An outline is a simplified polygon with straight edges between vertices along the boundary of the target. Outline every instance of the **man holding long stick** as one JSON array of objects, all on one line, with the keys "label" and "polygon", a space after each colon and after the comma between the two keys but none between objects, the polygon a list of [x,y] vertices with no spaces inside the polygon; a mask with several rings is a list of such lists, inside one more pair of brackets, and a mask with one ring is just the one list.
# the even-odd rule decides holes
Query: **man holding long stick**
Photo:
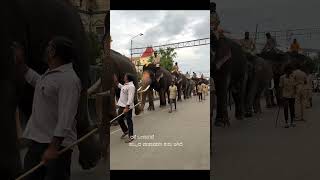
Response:
[{"label": "man holding long stick", "polygon": [[[119,107],[118,114],[124,113],[119,119],[118,121],[121,128],[123,132],[123,134],[120,139],[124,139],[128,134],[129,138],[124,142],[128,143],[134,140],[133,128],[132,113],[134,106],[135,87],[133,82],[135,77],[131,74],[127,73],[124,78],[125,83],[124,85],[120,84],[116,76],[114,76],[114,81],[117,87],[121,89],[120,96],[120,97],[117,104]],[[127,126],[124,121],[126,118],[127,124]]]},{"label": "man holding long stick", "polygon": [[70,180],[70,172],[72,149],[68,150],[61,155],[58,151],[72,144],[77,140],[76,121],[75,117],[77,112],[81,89],[81,83],[72,66],[72,61],[74,57],[73,46],[72,42],[68,39],[64,37],[56,37],[48,43],[46,58],[49,68],[43,75],[40,75],[25,64],[24,51],[22,47],[16,44],[14,50],[16,63],[18,69],[24,76],[26,81],[35,88],[32,110],[32,113],[22,137],[32,141],[24,160],[24,167],[27,171],[32,168],[42,161],[46,164],[29,175],[25,180]]}]

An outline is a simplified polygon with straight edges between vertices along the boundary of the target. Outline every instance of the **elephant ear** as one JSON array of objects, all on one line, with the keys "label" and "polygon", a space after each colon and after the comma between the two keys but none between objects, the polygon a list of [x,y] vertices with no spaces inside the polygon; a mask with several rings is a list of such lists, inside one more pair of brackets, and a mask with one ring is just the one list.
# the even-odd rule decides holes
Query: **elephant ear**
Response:
[{"label": "elephant ear", "polygon": [[157,79],[157,81],[158,83],[163,76],[163,73],[161,73],[161,74]]}]

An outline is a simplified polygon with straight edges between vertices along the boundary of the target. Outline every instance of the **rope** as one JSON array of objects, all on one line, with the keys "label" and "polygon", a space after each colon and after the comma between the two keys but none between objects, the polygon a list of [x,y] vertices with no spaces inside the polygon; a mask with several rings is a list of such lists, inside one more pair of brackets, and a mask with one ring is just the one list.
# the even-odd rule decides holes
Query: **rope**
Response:
[{"label": "rope", "polygon": [[[99,128],[96,128],[90,131],[90,132],[83,136],[79,139],[67,147],[66,147],[58,152],[60,154],[64,153],[65,152],[75,146],[79,143],[86,139],[99,130],[97,129]],[[38,165],[34,166],[34,167],[23,174],[21,175],[17,178],[14,180],[21,180],[35,171],[41,167],[45,164],[42,160]],[[124,114],[125,113],[121,113],[121,114],[111,120],[110,123],[111,123],[116,120]],[[137,103],[134,107],[135,107],[140,104],[140,103],[141,102]]]}]

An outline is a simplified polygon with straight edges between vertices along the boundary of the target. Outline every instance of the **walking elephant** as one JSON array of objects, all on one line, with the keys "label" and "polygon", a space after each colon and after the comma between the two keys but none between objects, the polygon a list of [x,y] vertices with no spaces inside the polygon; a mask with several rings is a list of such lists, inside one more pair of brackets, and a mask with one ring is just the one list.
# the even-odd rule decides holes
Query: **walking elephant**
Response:
[{"label": "walking elephant", "polygon": [[182,97],[181,97],[183,94],[184,99],[187,99],[186,88],[187,90],[187,79],[185,75],[180,73],[175,72],[171,74],[175,77],[176,84],[178,91],[178,96],[177,100],[180,101],[182,100]]},{"label": "walking elephant", "polygon": [[159,93],[160,101],[160,107],[162,107],[166,105],[166,95],[167,93],[168,103],[169,101],[169,93],[168,89],[172,81],[172,76],[170,72],[164,68],[162,67],[157,67],[153,64],[148,64],[150,65],[144,65],[143,67],[142,88],[141,86],[142,91],[147,91],[143,93],[142,94],[141,109],[143,110],[145,105],[146,97],[148,94],[149,106],[148,110],[154,110],[153,97],[153,89]]},{"label": "walking elephant", "polygon": [[187,80],[186,87],[186,97],[187,99],[192,98],[192,90],[194,89],[195,85],[194,81],[190,79],[187,78],[186,82]]},{"label": "walking elephant", "polygon": [[260,98],[262,94],[266,89],[270,83],[272,79],[273,75],[272,67],[271,63],[267,61],[260,57],[248,55],[248,75],[246,95],[245,101],[246,109],[245,117],[252,117],[252,109],[254,109],[254,112],[259,113],[261,112]]},{"label": "walking elephant", "polygon": [[[26,1],[20,0],[5,0],[0,7],[0,17],[3,25],[0,29],[1,42],[0,43],[0,66],[3,69],[0,71],[2,100],[0,102],[1,123],[0,138],[3,147],[0,151],[0,170],[2,179],[12,179],[18,175],[21,168],[19,154],[19,145],[18,141],[15,117],[16,108],[18,107],[21,113],[28,119],[31,113],[34,89],[25,82],[23,77],[17,75],[11,47],[12,43],[16,41],[25,47],[26,61],[27,65],[40,74],[44,73],[48,66],[43,57],[48,43],[54,36],[65,36],[72,40],[75,46],[76,57],[73,61],[74,68],[81,81],[82,89],[77,116],[76,117],[78,121],[77,126],[78,137],[81,137],[93,128],[95,123],[89,120],[88,115],[86,90],[88,86],[89,60],[86,35],[78,12],[68,1],[46,0],[30,0]],[[101,157],[101,147],[98,134],[94,134],[77,146],[80,152],[79,163],[85,170],[94,167]]]},{"label": "walking elephant", "polygon": [[[225,125],[230,126],[227,107],[227,102],[228,92],[232,91],[232,95],[235,103],[235,115],[237,119],[242,119],[244,110],[244,101],[246,85],[247,77],[247,59],[240,45],[233,41],[229,39],[224,37],[218,38],[213,33],[211,37],[211,58],[212,60],[210,70],[211,68],[211,73],[210,77],[213,77],[215,83],[217,100],[216,116],[215,125],[220,127]],[[213,109],[210,110],[213,111]]]}]

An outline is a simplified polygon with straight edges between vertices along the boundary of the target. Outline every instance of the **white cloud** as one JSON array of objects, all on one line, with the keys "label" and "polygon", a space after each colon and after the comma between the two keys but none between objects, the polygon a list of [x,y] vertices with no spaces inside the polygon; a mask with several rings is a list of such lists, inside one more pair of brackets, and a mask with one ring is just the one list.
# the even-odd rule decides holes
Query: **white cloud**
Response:
[{"label": "white cloud", "polygon": [[[192,40],[202,38],[209,37],[209,11],[158,11],[145,10],[141,11],[111,11],[110,27],[111,35],[113,41],[111,45],[111,48],[129,57],[130,55],[130,39],[139,33],[143,33],[144,35],[140,37],[136,37],[133,41],[133,47],[143,47],[151,45],[156,45]],[[206,74],[210,72],[210,66],[209,45],[203,46],[177,49],[177,58],[174,60],[179,63],[180,69],[184,72],[189,71],[202,72]]]}]

